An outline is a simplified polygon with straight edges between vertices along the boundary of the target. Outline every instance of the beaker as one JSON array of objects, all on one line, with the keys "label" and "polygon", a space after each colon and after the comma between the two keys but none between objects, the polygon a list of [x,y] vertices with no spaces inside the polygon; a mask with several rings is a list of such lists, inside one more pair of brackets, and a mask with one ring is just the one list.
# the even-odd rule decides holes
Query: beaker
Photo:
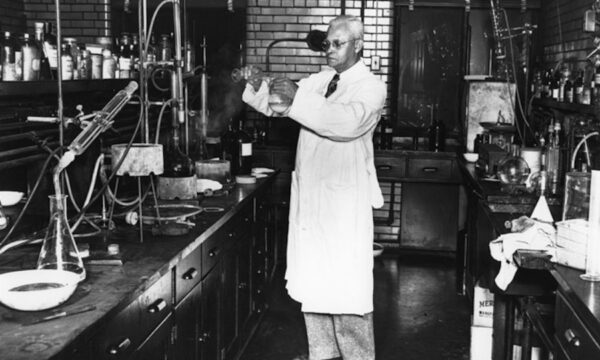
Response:
[{"label": "beaker", "polygon": [[80,276],[80,281],[86,278],[86,274],[85,269],[77,248],[75,241],[66,216],[66,203],[67,195],[60,194],[60,195],[49,195],[50,211],[50,220],[38,260],[37,269],[54,269],[74,272]]},{"label": "beaker", "polygon": [[566,174],[563,206],[562,219],[563,221],[571,219],[588,219],[589,212],[590,190],[590,181],[591,177],[590,173],[584,172],[569,172]]}]

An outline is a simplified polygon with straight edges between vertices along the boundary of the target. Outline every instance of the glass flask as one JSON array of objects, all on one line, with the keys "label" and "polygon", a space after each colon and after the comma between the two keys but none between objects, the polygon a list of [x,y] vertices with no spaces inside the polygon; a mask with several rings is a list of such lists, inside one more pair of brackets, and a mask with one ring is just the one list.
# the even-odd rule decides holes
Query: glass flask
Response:
[{"label": "glass flask", "polygon": [[50,209],[50,220],[47,231],[38,260],[37,269],[54,269],[74,272],[80,276],[80,281],[86,278],[86,273],[66,216],[66,203],[67,195],[49,195]]},{"label": "glass flask", "polygon": [[270,93],[268,98],[268,102],[269,106],[274,112],[279,114],[283,114],[288,110],[291,105],[291,99],[285,96],[275,93]]},{"label": "glass flask", "polygon": [[519,156],[519,150],[518,146],[513,145],[512,154],[501,161],[498,167],[497,176],[500,181],[505,184],[511,184],[513,185],[524,184],[530,173],[530,169],[525,160]]}]

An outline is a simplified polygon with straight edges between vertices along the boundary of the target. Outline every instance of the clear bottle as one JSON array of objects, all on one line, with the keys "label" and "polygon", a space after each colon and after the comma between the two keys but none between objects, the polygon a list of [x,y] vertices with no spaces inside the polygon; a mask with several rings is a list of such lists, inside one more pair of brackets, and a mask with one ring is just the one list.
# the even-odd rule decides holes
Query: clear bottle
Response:
[{"label": "clear bottle", "polygon": [[36,41],[30,39],[29,34],[25,33],[24,36],[24,40],[21,49],[23,55],[22,68],[23,77],[23,81],[34,81],[39,80],[40,76],[40,59],[41,49],[38,48]]},{"label": "clear bottle", "polygon": [[74,76],[74,62],[70,50],[69,46],[66,44],[62,44],[61,47],[62,54],[61,57],[61,68],[62,72],[61,73],[62,80],[73,80]]},{"label": "clear bottle", "polygon": [[79,79],[79,75],[77,71],[78,67],[78,62],[81,57],[80,50],[78,46],[76,38],[68,37],[69,38],[64,38],[64,42],[68,45],[67,48],[72,60],[72,79],[75,80]]},{"label": "clear bottle", "polygon": [[43,23],[44,28],[43,45],[43,49],[44,55],[48,62],[50,69],[52,79],[56,79],[58,77],[57,71],[58,65],[56,36],[52,33],[52,23],[48,22]]},{"label": "clear bottle", "polygon": [[12,37],[10,32],[6,31],[4,34],[3,40],[1,45],[0,56],[0,60],[2,71],[2,81],[18,81],[17,68],[15,46],[14,41]]},{"label": "clear bottle", "polygon": [[239,157],[235,131],[233,129],[232,121],[230,118],[227,128],[221,136],[222,154],[222,159],[229,161],[231,169],[231,174],[236,176],[237,172],[237,164],[239,163],[238,158]]},{"label": "clear bottle", "polygon": [[116,74],[116,61],[110,49],[104,49],[102,52],[103,59],[102,60],[102,79],[111,79],[115,78]]},{"label": "clear bottle", "polygon": [[90,79],[91,77],[92,65],[92,61],[90,53],[88,50],[83,50],[79,53],[81,53],[80,61],[78,62],[78,66],[77,70],[79,79]]},{"label": "clear bottle", "polygon": [[67,195],[49,195],[50,205],[50,220],[40,253],[38,258],[37,269],[48,269],[68,271],[73,272],[79,275],[80,281],[86,278],[86,272],[67,219],[67,203],[66,205]]},{"label": "clear bottle", "polygon": [[429,147],[429,151],[439,152],[445,150],[445,128],[444,123],[440,121],[438,116],[437,105],[431,107],[431,124],[428,130],[428,135],[429,141],[428,145]]}]

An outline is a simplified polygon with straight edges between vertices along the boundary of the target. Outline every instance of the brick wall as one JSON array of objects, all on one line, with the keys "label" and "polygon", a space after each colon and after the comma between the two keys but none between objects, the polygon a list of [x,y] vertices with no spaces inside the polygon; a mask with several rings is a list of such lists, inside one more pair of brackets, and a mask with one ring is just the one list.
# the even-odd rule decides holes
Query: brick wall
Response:
[{"label": "brick wall", "polygon": [[591,8],[593,1],[589,0],[544,0],[541,11],[540,30],[537,40],[542,42],[543,52],[543,63],[545,67],[553,67],[561,60],[566,62],[572,64],[573,68],[582,68],[589,67],[585,60],[586,56],[595,48],[593,44],[593,35],[583,32],[584,12]]},{"label": "brick wall", "polygon": [[[327,30],[327,23],[336,16],[341,14],[344,7],[346,14],[360,16],[364,11],[365,41],[363,56],[365,63],[370,64],[373,54],[381,57],[381,69],[376,72],[388,85],[388,99],[384,113],[390,113],[392,46],[393,16],[393,1],[314,0],[248,0],[247,21],[246,62],[265,69],[267,48],[270,43],[279,39],[304,39],[310,30]],[[311,51],[304,42],[286,41],[275,44],[271,49],[269,56],[269,73],[284,76],[297,80],[319,71],[327,64],[322,53]],[[364,2],[364,9],[360,8]]]},{"label": "brick wall", "polygon": [[[61,21],[62,37],[73,37],[77,38],[78,42],[93,42],[95,37],[110,35],[110,0],[61,0]],[[50,21],[56,26],[55,4],[55,0],[25,0],[21,1],[24,5],[24,11],[26,19],[27,31],[33,35],[34,30],[34,22],[39,21]]]},{"label": "brick wall", "polygon": [[5,31],[9,31],[12,33],[22,33],[25,28],[25,19],[23,15],[23,0],[2,0],[0,3],[0,29],[3,33]]}]

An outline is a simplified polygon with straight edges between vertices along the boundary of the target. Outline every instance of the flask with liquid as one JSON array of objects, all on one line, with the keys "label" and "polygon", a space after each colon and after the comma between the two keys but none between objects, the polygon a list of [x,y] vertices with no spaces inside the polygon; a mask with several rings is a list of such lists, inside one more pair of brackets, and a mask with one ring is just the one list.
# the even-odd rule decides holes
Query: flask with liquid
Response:
[{"label": "flask with liquid", "polygon": [[38,258],[37,269],[48,269],[70,271],[79,275],[80,281],[86,278],[86,272],[67,219],[66,204],[67,195],[59,194],[49,196],[50,204],[50,220],[40,253]]}]

